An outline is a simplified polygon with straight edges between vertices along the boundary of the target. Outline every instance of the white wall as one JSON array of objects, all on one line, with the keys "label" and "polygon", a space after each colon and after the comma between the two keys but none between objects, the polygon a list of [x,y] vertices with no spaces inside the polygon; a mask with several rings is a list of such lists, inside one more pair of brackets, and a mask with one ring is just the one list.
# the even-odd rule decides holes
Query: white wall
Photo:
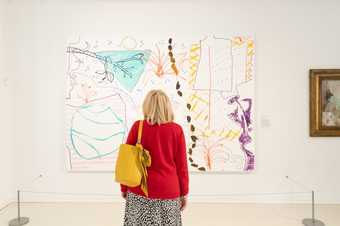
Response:
[{"label": "white wall", "polygon": [[6,37],[5,26],[6,22],[5,18],[6,6],[6,2],[2,0],[0,2],[0,105],[1,103],[0,112],[0,138],[1,136],[0,160],[0,208],[7,204],[11,201],[14,194],[13,189],[13,175],[12,162],[13,158],[12,139],[12,103],[11,82],[10,77],[6,70]]},{"label": "white wall", "polygon": [[[68,1],[36,0],[24,1],[12,0],[10,6],[10,47],[11,70],[15,77],[14,83],[15,135],[16,163],[21,166],[15,172],[17,183],[24,183],[26,189],[45,191],[87,192],[118,194],[119,191],[110,174],[92,173],[67,173],[65,169],[65,158],[63,148],[64,98],[66,62],[65,48],[67,39],[73,35],[91,35],[102,39],[119,34],[164,35],[213,33],[230,35],[237,34],[247,34],[254,35],[256,42],[256,70],[257,170],[250,174],[227,174],[191,175],[191,192],[193,200],[216,201],[231,200],[228,196],[220,196],[229,193],[249,193],[295,191],[302,190],[284,178],[287,174],[318,191],[318,202],[329,203],[340,203],[340,184],[337,180],[340,176],[340,138],[310,138],[308,130],[309,121],[308,72],[310,68],[340,68],[340,32],[338,28],[340,4],[336,0],[302,1],[257,1],[246,0],[232,1],[173,1],[132,0],[126,1],[92,0],[82,1],[74,0]],[[276,196],[251,196],[241,200],[268,201],[278,200]],[[46,195],[44,199],[54,200],[58,197]],[[40,173],[44,175],[42,179],[33,181]],[[32,200],[43,196],[33,195]],[[203,193],[206,197],[196,196]]]}]

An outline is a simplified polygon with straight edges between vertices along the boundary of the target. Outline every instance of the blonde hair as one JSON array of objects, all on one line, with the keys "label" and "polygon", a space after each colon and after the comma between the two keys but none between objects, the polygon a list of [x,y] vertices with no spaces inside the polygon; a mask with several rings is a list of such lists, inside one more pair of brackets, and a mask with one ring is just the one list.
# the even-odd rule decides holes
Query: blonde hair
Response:
[{"label": "blonde hair", "polygon": [[159,125],[163,123],[171,122],[174,120],[174,116],[172,108],[171,103],[166,93],[161,90],[151,90],[146,96],[143,103],[143,109],[144,119],[148,121],[151,124],[157,124]]}]

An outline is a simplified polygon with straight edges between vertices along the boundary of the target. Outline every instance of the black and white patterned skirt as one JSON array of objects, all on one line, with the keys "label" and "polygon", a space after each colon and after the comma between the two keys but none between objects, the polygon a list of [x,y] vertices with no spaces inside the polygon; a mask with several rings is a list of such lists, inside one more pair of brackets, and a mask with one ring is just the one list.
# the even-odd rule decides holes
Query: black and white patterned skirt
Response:
[{"label": "black and white patterned skirt", "polygon": [[151,199],[140,196],[133,193],[128,192],[126,202],[124,224],[124,226],[182,226],[180,206],[180,199],[167,200],[155,199]]}]

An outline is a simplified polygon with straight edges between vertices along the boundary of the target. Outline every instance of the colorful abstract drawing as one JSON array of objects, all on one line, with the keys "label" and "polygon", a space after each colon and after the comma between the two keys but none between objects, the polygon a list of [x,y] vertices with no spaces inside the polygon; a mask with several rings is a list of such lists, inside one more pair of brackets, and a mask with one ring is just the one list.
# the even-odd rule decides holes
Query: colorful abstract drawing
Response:
[{"label": "colorful abstract drawing", "polygon": [[[189,160],[191,166],[201,171],[229,171],[228,168],[250,171],[254,169],[255,163],[255,157],[253,153],[254,145],[251,138],[252,128],[251,126],[253,86],[252,79],[254,51],[248,49],[253,47],[253,43],[251,39],[246,40],[242,38],[238,37],[232,39],[218,38],[213,36],[205,38],[197,43],[192,45],[190,49],[190,62],[188,83],[191,88],[187,101],[188,111],[187,122],[190,128],[190,137]],[[235,149],[244,153],[238,157],[242,159],[242,167],[233,161],[226,161],[226,156],[235,156],[229,152],[235,152]],[[205,144],[207,140],[214,140],[213,146]],[[239,101],[239,95],[246,95],[247,98]],[[229,108],[236,103],[236,109]],[[249,103],[244,109],[243,102]],[[246,87],[247,93],[243,93],[244,87]],[[217,156],[224,156],[224,158],[217,158]],[[220,159],[220,163],[213,159]]]},{"label": "colorful abstract drawing", "polygon": [[[110,107],[100,106],[99,108],[95,105],[86,105],[88,106],[83,106],[74,113],[72,118],[70,132],[71,146],[75,152],[82,158],[87,160],[99,158],[110,154],[116,151],[122,142],[126,132],[126,128],[123,119],[118,116]],[[106,148],[107,144],[110,148]]]},{"label": "colorful abstract drawing", "polygon": [[142,73],[150,55],[150,51],[133,51],[111,51],[99,52],[95,54],[103,59],[104,59],[105,65],[105,72],[110,72],[114,76],[115,76],[122,86],[129,91],[133,89],[137,83]]},{"label": "colorful abstract drawing", "polygon": [[69,44],[66,52],[68,60],[67,71],[67,89],[65,97],[66,107],[66,140],[65,151],[68,157],[68,168],[72,171],[113,171],[119,145],[125,141],[129,129],[134,121],[142,118],[141,104],[146,93],[153,89],[162,89],[168,94],[175,110],[175,122],[181,125],[184,130],[186,136],[188,163],[191,171],[208,172],[238,172],[251,171],[255,169],[255,138],[253,110],[254,106],[254,41],[247,37],[218,37],[214,35],[204,37],[190,38],[165,37],[160,40],[153,40],[149,38],[140,39],[136,37],[126,36],[110,40],[78,40]]},{"label": "colorful abstract drawing", "polygon": [[67,52],[72,53],[83,54],[97,59],[102,63],[104,67],[102,72],[96,72],[99,74],[103,75],[103,80],[105,79],[112,82],[115,78],[118,80],[122,87],[131,92],[133,88],[134,88],[143,72],[150,55],[150,51],[127,50],[123,51],[112,51],[92,52],[76,48],[69,47]]}]

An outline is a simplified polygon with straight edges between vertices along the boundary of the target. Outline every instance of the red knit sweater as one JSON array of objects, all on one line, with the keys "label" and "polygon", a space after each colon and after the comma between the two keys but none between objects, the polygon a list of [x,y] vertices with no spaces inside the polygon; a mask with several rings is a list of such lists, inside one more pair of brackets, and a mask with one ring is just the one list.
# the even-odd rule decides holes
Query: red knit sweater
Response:
[{"label": "red knit sweater", "polygon": [[[174,199],[180,196],[184,196],[188,194],[188,183],[189,179],[188,174],[188,170],[186,154],[186,148],[184,134],[181,126],[173,122],[166,123],[159,125],[150,125],[148,122],[144,121],[141,142],[144,148],[150,152],[152,164],[148,169],[148,186],[149,198],[158,199]],[[133,125],[129,133],[126,143],[133,145],[137,142],[138,127],[139,121],[136,121]],[[145,196],[140,187],[127,187],[121,184],[121,191],[124,192],[128,191],[143,196]]]}]

